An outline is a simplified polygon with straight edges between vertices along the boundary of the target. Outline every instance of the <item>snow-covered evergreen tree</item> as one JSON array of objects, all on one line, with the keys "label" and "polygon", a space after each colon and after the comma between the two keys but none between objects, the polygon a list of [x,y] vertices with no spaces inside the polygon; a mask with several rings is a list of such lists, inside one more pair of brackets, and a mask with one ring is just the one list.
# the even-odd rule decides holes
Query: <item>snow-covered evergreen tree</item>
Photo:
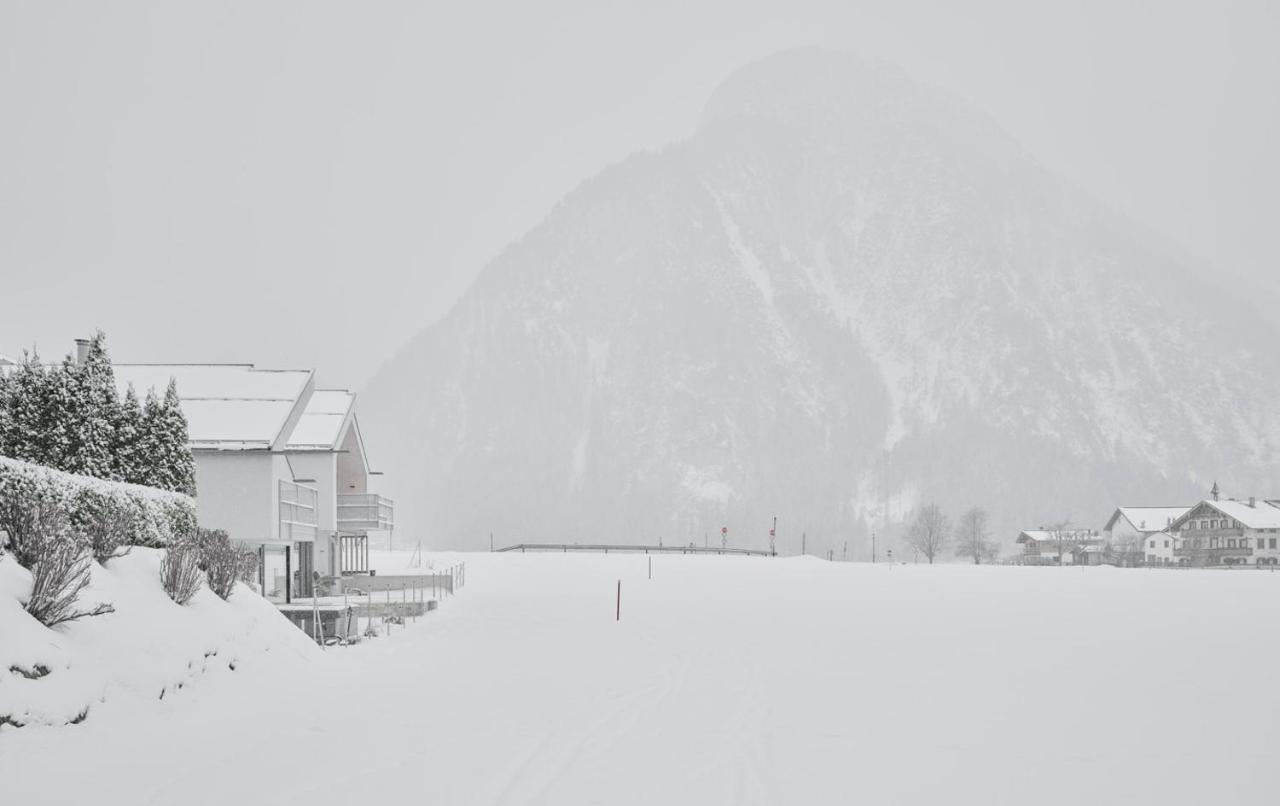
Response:
[{"label": "snow-covered evergreen tree", "polygon": [[105,336],[100,330],[92,340],[83,363],[64,365],[64,371],[68,373],[66,380],[72,394],[68,402],[66,429],[68,442],[61,469],[74,473],[119,481],[113,455],[116,444],[114,432],[119,403],[112,367],[105,348]]},{"label": "snow-covered evergreen tree", "polygon": [[76,449],[77,387],[75,380],[75,363],[69,354],[59,366],[43,370],[38,395],[39,420],[40,426],[35,438],[40,458],[33,461],[58,469],[68,470],[71,464],[71,457]]},{"label": "snow-covered evergreen tree", "polygon": [[10,372],[0,370],[0,456],[9,456],[6,446],[8,441],[11,419],[9,408],[9,390],[11,386]]},{"label": "snow-covered evergreen tree", "polygon": [[162,456],[164,452],[162,433],[163,424],[162,403],[153,387],[147,391],[141,411],[138,445],[139,457],[137,483],[166,489],[167,475],[163,467]]},{"label": "snow-covered evergreen tree", "polygon": [[144,451],[143,411],[134,386],[130,384],[122,401],[117,407],[114,434],[114,475],[118,480],[138,484],[146,484],[148,473],[146,466],[148,461]]},{"label": "snow-covered evergreen tree", "polygon": [[43,464],[45,450],[41,433],[42,425],[41,407],[47,371],[41,366],[38,354],[24,352],[23,360],[18,369],[11,374],[8,384],[7,405],[7,433],[4,446],[5,455],[17,459]]},{"label": "snow-covered evergreen tree", "polygon": [[163,421],[164,468],[166,468],[168,485],[164,489],[195,496],[194,463],[189,444],[188,424],[182,410],[175,380],[171,378],[161,405]]}]

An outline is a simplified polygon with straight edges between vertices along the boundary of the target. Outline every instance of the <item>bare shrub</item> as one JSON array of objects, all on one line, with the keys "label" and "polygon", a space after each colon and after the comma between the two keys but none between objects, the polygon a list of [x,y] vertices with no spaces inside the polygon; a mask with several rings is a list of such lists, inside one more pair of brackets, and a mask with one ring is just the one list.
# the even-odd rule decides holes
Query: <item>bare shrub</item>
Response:
[{"label": "bare shrub", "polygon": [[180,605],[185,605],[199,590],[201,583],[200,554],[196,543],[184,540],[172,543],[165,550],[160,569],[161,580],[165,591],[173,601]]},{"label": "bare shrub", "polygon": [[127,555],[131,548],[136,530],[135,517],[130,513],[121,509],[106,509],[95,514],[82,528],[94,560],[103,565],[110,559]]},{"label": "bare shrub", "polygon": [[7,549],[22,567],[31,569],[37,560],[44,535],[66,533],[70,531],[68,518],[54,502],[36,498],[26,498],[15,496],[0,496],[0,529],[8,534]]},{"label": "bare shrub", "polygon": [[77,610],[76,605],[80,594],[90,581],[92,560],[85,549],[84,540],[72,530],[64,512],[51,502],[36,501],[23,504],[7,504],[3,508],[4,529],[9,535],[9,547],[18,562],[32,573],[33,588],[24,608],[34,617],[48,627],[82,618],[106,614],[114,611],[110,604],[100,603],[87,610]]},{"label": "bare shrub", "polygon": [[221,598],[225,600],[230,596],[240,575],[241,552],[237,546],[233,544],[225,531],[200,529],[197,538],[199,549],[201,567],[205,572],[210,589]]}]

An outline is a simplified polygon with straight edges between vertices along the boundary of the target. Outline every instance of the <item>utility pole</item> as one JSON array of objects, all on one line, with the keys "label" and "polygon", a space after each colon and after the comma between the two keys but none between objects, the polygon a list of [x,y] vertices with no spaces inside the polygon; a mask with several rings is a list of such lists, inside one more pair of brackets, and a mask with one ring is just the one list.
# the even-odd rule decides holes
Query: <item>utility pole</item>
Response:
[{"label": "utility pole", "polygon": [[847,541],[844,541],[842,551],[842,562],[847,561]]},{"label": "utility pole", "polygon": [[876,534],[874,529],[871,536],[872,540],[872,560],[873,564],[877,562],[876,553]]},{"label": "utility pole", "polygon": [[802,533],[802,555],[807,554],[807,533]]},{"label": "utility pole", "polygon": [[493,538],[493,534],[491,531],[489,536],[490,540],[490,551],[493,552],[494,548]]},{"label": "utility pole", "polygon": [[773,523],[769,533],[770,554],[776,556],[776,549],[775,545],[777,517],[773,516]]}]

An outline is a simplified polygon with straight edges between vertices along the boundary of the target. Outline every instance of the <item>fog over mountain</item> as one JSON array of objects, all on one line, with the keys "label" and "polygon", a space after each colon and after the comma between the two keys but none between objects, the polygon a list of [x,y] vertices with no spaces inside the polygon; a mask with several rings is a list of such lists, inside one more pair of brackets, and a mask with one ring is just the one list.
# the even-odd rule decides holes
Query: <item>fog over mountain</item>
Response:
[{"label": "fog over mountain", "polygon": [[1064,519],[1099,528],[1115,504],[1188,504],[1217,480],[1228,495],[1270,494],[1280,440],[1274,325],[1250,301],[1250,289],[1229,285],[1045,170],[992,120],[888,67],[843,54],[810,50],[784,53],[740,70],[714,93],[690,139],[609,167],[567,196],[540,225],[493,260],[448,317],[423,331],[381,370],[361,398],[362,425],[398,504],[401,530],[437,546],[474,548],[533,540],[698,542],[727,525],[732,544],[766,547],[770,517],[779,516],[779,550],[794,553],[805,531],[810,550],[866,556],[869,532],[893,535],[916,506],[934,500],[955,515],[970,505],[986,506],[1006,543],[1023,527]]}]

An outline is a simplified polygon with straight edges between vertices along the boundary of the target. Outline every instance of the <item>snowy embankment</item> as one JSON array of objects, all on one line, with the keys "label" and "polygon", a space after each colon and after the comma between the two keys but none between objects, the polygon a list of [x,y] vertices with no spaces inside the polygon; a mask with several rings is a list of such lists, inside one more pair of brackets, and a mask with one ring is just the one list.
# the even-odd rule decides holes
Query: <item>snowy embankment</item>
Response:
[{"label": "snowy embankment", "polygon": [[176,605],[162,590],[159,573],[161,550],[135,548],[127,555],[92,567],[92,583],[80,596],[81,603],[110,602],[116,612],[47,628],[30,616],[21,605],[31,586],[31,576],[8,555],[0,556],[0,718],[27,727],[0,726],[0,734],[30,733],[40,726],[97,719],[111,712],[133,716],[162,701],[168,705],[203,687],[216,697],[220,687],[208,681],[233,674],[261,673],[268,666],[272,673],[314,656],[319,650],[267,602],[243,585],[225,602],[204,586],[186,606]]},{"label": "snowy embankment", "polygon": [[[393,802],[468,804],[970,804],[1269,804],[1275,801],[1271,759],[1280,743],[1280,701],[1269,685],[1280,670],[1280,653],[1270,616],[1280,608],[1280,573],[840,564],[805,558],[654,557],[651,581],[644,555],[475,555],[430,556],[437,568],[466,559],[468,584],[447,606],[385,640],[332,651],[300,675],[275,666],[253,679],[236,672],[233,684],[195,686],[148,709],[113,712],[75,726],[0,731],[0,773],[6,799],[18,803],[287,804]],[[621,621],[614,621],[617,580],[622,582]]]}]

